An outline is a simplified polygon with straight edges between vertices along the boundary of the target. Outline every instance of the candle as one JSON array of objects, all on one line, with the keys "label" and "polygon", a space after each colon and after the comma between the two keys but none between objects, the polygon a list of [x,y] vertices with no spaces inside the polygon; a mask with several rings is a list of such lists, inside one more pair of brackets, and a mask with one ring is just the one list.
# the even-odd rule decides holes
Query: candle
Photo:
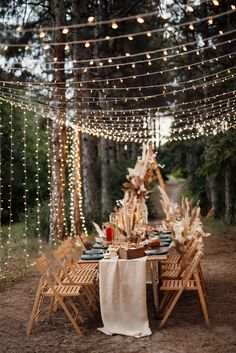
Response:
[{"label": "candle", "polygon": [[107,226],[106,229],[106,238],[107,242],[112,242],[113,229],[111,227]]}]

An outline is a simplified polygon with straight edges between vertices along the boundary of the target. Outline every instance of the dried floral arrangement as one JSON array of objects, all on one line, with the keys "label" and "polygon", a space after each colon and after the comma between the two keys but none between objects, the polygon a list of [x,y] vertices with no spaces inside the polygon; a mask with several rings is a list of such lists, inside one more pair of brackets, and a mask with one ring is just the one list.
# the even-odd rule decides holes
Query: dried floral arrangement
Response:
[{"label": "dried floral arrangement", "polygon": [[171,231],[171,236],[175,246],[178,251],[183,251],[186,244],[193,238],[196,240],[202,250],[203,244],[203,238],[208,237],[211,233],[205,233],[203,229],[203,225],[200,216],[200,208],[198,203],[193,208],[192,201],[187,198],[182,198],[181,206],[178,204],[169,199],[169,198],[165,191],[159,186],[159,190],[161,195],[161,204],[166,217],[166,218],[163,222],[163,227]]},{"label": "dried floral arrangement", "polygon": [[128,175],[126,176],[127,180],[123,185],[124,193],[124,198],[118,202],[117,206],[115,209],[116,217],[118,224],[118,229],[123,236],[133,241],[137,241],[142,235],[140,232],[140,228],[142,225],[147,223],[148,214],[146,202],[149,193],[158,179],[158,173],[159,171],[155,153],[153,151],[148,145],[143,145],[142,157],[138,157],[135,168],[128,168]]}]

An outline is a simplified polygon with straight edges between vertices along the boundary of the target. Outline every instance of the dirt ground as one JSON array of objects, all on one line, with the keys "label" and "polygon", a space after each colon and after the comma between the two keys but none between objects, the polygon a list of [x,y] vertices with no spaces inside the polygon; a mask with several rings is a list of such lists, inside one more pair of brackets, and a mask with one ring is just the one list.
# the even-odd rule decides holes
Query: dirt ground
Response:
[{"label": "dirt ground", "polygon": [[160,322],[153,317],[153,309],[152,292],[148,289],[148,305],[150,325],[153,334],[149,337],[139,339],[117,335],[107,336],[96,330],[102,325],[99,313],[93,322],[89,321],[82,326],[84,336],[78,337],[70,323],[61,310],[55,313],[51,321],[47,323],[46,316],[46,310],[41,316],[39,322],[34,324],[32,333],[30,337],[26,337],[26,326],[32,308],[36,287],[39,279],[37,275],[21,279],[16,282],[6,285],[0,292],[0,353],[63,353],[101,353],[139,353],[143,352],[150,353],[236,353],[236,243],[236,234],[213,235],[205,241],[205,249],[206,255],[203,262],[203,268],[209,299],[209,311],[211,323],[211,328],[207,330],[202,316],[195,293],[184,294],[174,310],[166,325],[161,331],[158,327]]}]

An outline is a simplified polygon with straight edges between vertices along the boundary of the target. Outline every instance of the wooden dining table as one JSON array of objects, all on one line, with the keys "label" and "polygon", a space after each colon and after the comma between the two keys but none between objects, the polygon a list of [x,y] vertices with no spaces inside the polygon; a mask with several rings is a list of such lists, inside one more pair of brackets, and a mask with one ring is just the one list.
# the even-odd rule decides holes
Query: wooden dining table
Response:
[{"label": "wooden dining table", "polygon": [[[147,256],[147,265],[150,270],[153,295],[154,304],[155,308],[155,316],[158,318],[160,316],[159,309],[160,302],[159,301],[159,287],[161,271],[161,262],[167,259],[167,254],[160,254],[158,255],[153,255]],[[79,260],[79,263],[99,263],[100,260]]]}]

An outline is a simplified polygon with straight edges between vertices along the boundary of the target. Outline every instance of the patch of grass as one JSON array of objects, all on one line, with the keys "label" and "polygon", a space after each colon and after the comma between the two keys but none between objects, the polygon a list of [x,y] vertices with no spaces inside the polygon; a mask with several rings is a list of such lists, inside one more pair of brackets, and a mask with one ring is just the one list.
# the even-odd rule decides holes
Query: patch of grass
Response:
[{"label": "patch of grass", "polygon": [[210,220],[206,220],[204,223],[207,228],[209,228],[210,231],[214,231],[215,232],[224,234],[229,232],[230,231],[230,227],[226,225],[222,219],[208,219]]},{"label": "patch of grass", "polygon": [[2,278],[6,281],[8,281],[27,274],[32,272],[32,266],[31,264],[33,260],[38,254],[38,238],[31,236],[24,237],[24,223],[15,223],[11,225],[10,238],[9,235],[9,230],[8,226],[2,226],[2,234],[0,252],[0,279],[1,277],[1,272],[3,273]]}]

